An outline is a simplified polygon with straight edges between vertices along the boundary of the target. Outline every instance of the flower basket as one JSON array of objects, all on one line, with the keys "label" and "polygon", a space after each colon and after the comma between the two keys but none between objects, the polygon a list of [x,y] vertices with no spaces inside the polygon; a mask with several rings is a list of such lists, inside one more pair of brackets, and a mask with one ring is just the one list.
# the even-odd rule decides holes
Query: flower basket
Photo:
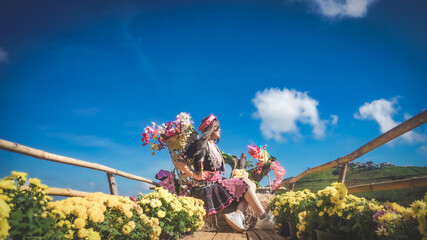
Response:
[{"label": "flower basket", "polygon": [[[198,138],[198,134],[193,126],[193,122],[189,114],[183,112],[175,117],[175,120],[159,125],[154,122],[153,121],[151,126],[147,126],[142,134],[142,138],[143,146],[149,145],[152,151],[152,155],[154,155],[156,151],[160,151],[167,147],[170,155],[174,163],[179,158],[181,153],[193,142]],[[193,180],[183,172],[175,168],[174,173],[176,172],[178,176],[179,185],[177,188],[179,193],[182,185],[187,185],[187,187],[191,184]],[[189,168],[193,169],[193,162],[186,162]]]},{"label": "flower basket", "polygon": [[194,141],[196,140],[198,136],[197,132],[191,132],[193,133],[188,133],[176,135],[171,137],[166,140],[166,145],[169,151],[169,153],[173,161],[177,160],[179,157],[181,152],[186,148]]},{"label": "flower basket", "polygon": [[[197,140],[198,136],[197,132],[193,132],[186,134],[182,134],[176,135],[171,137],[166,140],[166,145],[168,149],[173,162],[179,158],[182,151],[184,151],[190,144],[196,140]],[[189,176],[179,169],[175,169],[176,172],[178,176],[178,181],[181,186],[186,185],[190,185],[193,183],[194,179]],[[186,163],[190,169],[194,169],[193,162],[188,162]]]}]

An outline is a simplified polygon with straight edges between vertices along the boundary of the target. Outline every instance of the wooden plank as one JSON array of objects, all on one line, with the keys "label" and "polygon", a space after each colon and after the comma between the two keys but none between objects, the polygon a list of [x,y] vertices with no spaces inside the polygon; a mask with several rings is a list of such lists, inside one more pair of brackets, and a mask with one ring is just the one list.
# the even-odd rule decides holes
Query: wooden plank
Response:
[{"label": "wooden plank", "polygon": [[228,233],[222,232],[218,232],[212,240],[231,240],[234,233]]},{"label": "wooden plank", "polygon": [[0,140],[0,149],[1,149],[25,155],[36,158],[55,162],[65,164],[71,165],[88,168],[105,172],[113,174],[124,177],[130,179],[139,181],[154,185],[155,186],[159,186],[159,184],[151,180],[138,176],[117,170],[103,165],[85,161],[63,156],[50,153],[40,150],[32,148],[15,143],[1,139]]},{"label": "wooden plank", "polygon": [[247,232],[248,240],[262,240],[264,239],[260,238],[256,232],[252,230],[248,231]]},{"label": "wooden plank", "polygon": [[272,239],[277,240],[287,240],[287,237],[283,236],[282,236],[276,232],[272,230],[268,230],[265,232],[269,233],[272,238]]},{"label": "wooden plank", "polygon": [[369,184],[358,185],[356,186],[348,187],[348,193],[354,193],[365,192],[378,191],[393,190],[406,188],[419,187],[427,186],[427,176],[423,176],[425,177],[417,177],[406,179],[391,181],[382,182]]},{"label": "wooden plank", "polygon": [[246,233],[230,232],[217,232],[217,233],[213,239],[211,240],[247,240]]},{"label": "wooden plank", "polygon": [[253,230],[259,235],[261,239],[266,240],[276,240],[275,236],[274,233],[273,235],[274,231],[260,230]]},{"label": "wooden plank", "polygon": [[183,239],[187,240],[191,239],[198,240],[212,240],[215,236],[218,233],[214,232],[195,232],[194,234],[190,236],[186,236],[179,239],[185,240]]},{"label": "wooden plank", "polygon": [[280,186],[283,186],[294,183],[307,175],[325,170],[345,163],[352,161],[357,158],[388,142],[421,125],[427,122],[427,110],[425,110],[420,113],[404,122],[398,125],[392,129],[372,140],[353,152],[345,156],[321,165],[306,170],[302,173],[288,180],[281,182]]},{"label": "wooden plank", "polygon": [[[93,193],[90,192],[85,192],[81,191],[73,190],[69,188],[66,189],[62,188],[48,187],[47,191],[48,193],[48,195],[55,196],[77,197],[85,197]],[[30,187],[26,186],[22,186],[21,189],[27,189]]]}]

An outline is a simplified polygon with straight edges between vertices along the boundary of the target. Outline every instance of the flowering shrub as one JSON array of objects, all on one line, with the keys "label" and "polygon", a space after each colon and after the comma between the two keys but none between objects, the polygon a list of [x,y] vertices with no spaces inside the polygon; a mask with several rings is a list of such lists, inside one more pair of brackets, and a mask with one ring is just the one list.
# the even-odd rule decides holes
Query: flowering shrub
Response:
[{"label": "flowering shrub", "polygon": [[58,231],[54,227],[55,221],[46,210],[46,205],[52,198],[47,195],[47,186],[40,183],[40,180],[33,178],[29,179],[29,187],[24,189],[23,185],[27,183],[27,173],[13,171],[10,176],[3,178],[0,182],[0,239],[57,239],[61,238],[62,232]]},{"label": "flowering shrub", "polygon": [[140,194],[137,199],[137,202],[147,216],[158,219],[160,227],[162,228],[162,235],[178,237],[185,233],[198,230],[202,228],[204,224],[203,218],[206,213],[203,207],[204,203],[200,200],[192,197],[179,197],[162,188],[156,188],[154,192],[144,195]]},{"label": "flowering shrub", "polygon": [[10,208],[6,202],[6,201],[0,198],[0,227],[1,225],[0,232],[0,239],[4,239],[7,237],[10,226],[8,223],[7,219],[9,218],[11,208],[10,210]]},{"label": "flowering shrub", "polygon": [[417,219],[418,223],[418,229],[420,233],[423,237],[423,240],[427,240],[427,192],[424,197],[423,201],[419,200],[416,201],[411,204],[411,209],[413,212],[413,216]]},{"label": "flowering shrub", "polygon": [[369,208],[369,204],[375,204],[374,200],[370,202],[364,198],[360,198],[353,195],[347,195],[348,191],[344,183],[334,183],[330,186],[317,192],[318,199],[315,208],[308,212],[306,217],[307,225],[307,229],[313,230],[317,229],[338,234],[351,236],[358,239],[371,239],[374,234],[375,228],[375,224],[372,220],[373,211]]},{"label": "flowering shrub", "polygon": [[380,239],[388,239],[391,237],[400,237],[402,236],[409,237],[409,239],[416,239],[420,236],[418,232],[414,231],[417,227],[416,228],[417,221],[413,211],[411,208],[406,208],[396,203],[392,203],[386,202],[378,207],[376,212],[373,217],[373,219],[378,225],[376,232]]},{"label": "flowering shrub", "polygon": [[99,193],[95,193],[85,197],[73,197],[53,202],[51,197],[47,196],[48,188],[37,179],[29,179],[29,187],[22,187],[26,182],[27,173],[13,172],[11,176],[4,178],[0,182],[0,240],[9,239],[84,239],[89,240],[112,239],[158,239],[162,236],[179,236],[186,232],[198,230],[204,225],[203,218],[205,212],[202,201],[191,197],[178,197],[162,188],[157,188],[153,193],[138,196],[138,204],[136,199]]},{"label": "flowering shrub", "polygon": [[193,121],[191,120],[191,116],[187,113],[182,113],[176,116],[175,120],[159,125],[154,122],[153,121],[151,126],[147,126],[142,134],[142,138],[143,146],[145,146],[149,144],[152,151],[152,155],[154,155],[156,151],[160,151],[165,148],[166,144],[166,140],[171,137],[178,135],[178,134],[196,132],[193,126]]},{"label": "flowering shrub", "polygon": [[400,237],[403,239],[420,239],[423,235],[423,240],[427,240],[427,206],[426,202],[427,198],[427,193],[423,201],[421,200],[413,202],[410,208],[403,207],[396,203],[392,203],[388,202],[381,204],[373,199],[369,201],[364,198],[357,197],[348,193],[346,186],[342,183],[335,183],[324,189],[320,190],[315,194],[311,193],[307,190],[295,192],[289,192],[276,196],[270,204],[278,228],[287,221],[292,222],[296,221],[298,230],[297,238],[314,239],[315,230],[321,230],[346,236],[350,239],[391,239],[395,237]]},{"label": "flowering shrub", "polygon": [[73,197],[63,200],[49,203],[48,208],[56,218],[56,226],[67,234],[64,236],[69,239],[87,239],[91,240],[108,239],[157,239],[161,232],[158,220],[154,218],[147,217],[143,212],[140,206],[128,198],[100,193],[95,193],[85,197]]},{"label": "flowering shrub", "polygon": [[306,189],[306,190],[302,191],[292,192],[287,192],[283,194],[276,196],[270,203],[270,207],[275,218],[275,223],[277,228],[280,228],[283,224],[287,224],[287,222],[292,222],[297,223],[299,220],[298,215],[306,209],[313,205],[316,200],[315,194]]}]

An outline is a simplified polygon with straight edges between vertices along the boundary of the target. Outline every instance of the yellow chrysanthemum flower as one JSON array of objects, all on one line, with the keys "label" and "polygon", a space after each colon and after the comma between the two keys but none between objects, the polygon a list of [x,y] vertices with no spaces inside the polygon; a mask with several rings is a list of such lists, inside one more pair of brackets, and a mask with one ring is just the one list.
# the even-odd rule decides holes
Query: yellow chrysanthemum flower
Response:
[{"label": "yellow chrysanthemum flower", "polygon": [[157,212],[157,216],[160,218],[164,218],[166,215],[166,213],[164,211],[160,210]]},{"label": "yellow chrysanthemum flower", "polygon": [[74,225],[76,229],[80,229],[84,228],[85,224],[86,226],[85,219],[80,218],[76,218],[74,221]]},{"label": "yellow chrysanthemum flower", "polygon": [[91,228],[87,230],[87,239],[90,240],[101,240],[100,234],[97,232],[92,229],[94,228]]}]

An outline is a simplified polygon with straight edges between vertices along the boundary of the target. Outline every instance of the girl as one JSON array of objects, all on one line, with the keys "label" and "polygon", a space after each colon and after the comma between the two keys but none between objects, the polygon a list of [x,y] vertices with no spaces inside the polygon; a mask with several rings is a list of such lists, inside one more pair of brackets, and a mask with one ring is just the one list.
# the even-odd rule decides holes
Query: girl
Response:
[{"label": "girl", "polygon": [[[242,178],[222,179],[221,174],[225,169],[225,164],[221,153],[216,144],[219,142],[221,129],[220,130],[219,122],[215,116],[212,114],[202,120],[199,130],[202,134],[199,140],[194,141],[174,164],[188,175],[196,180],[192,188],[192,196],[203,200],[205,204],[204,207],[209,215],[218,213],[235,201],[239,202],[236,211],[225,215],[226,220],[229,225],[238,232],[242,232],[245,230],[243,225],[244,219],[244,213],[249,205],[259,217],[254,229],[274,229],[273,216],[264,210],[256,194],[256,186],[253,182],[246,178]],[[189,168],[185,162],[194,161],[194,171]]]}]

